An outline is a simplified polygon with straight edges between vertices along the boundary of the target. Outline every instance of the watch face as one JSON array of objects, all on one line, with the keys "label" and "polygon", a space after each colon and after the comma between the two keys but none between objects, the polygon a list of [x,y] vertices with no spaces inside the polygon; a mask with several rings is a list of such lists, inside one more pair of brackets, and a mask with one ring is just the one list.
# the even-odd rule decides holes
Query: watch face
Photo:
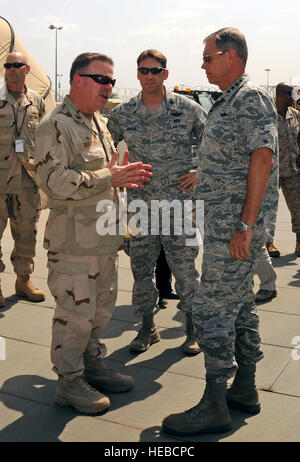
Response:
[{"label": "watch face", "polygon": [[236,227],[237,229],[241,231],[245,231],[247,229],[247,225],[245,223],[241,222],[239,222]]}]

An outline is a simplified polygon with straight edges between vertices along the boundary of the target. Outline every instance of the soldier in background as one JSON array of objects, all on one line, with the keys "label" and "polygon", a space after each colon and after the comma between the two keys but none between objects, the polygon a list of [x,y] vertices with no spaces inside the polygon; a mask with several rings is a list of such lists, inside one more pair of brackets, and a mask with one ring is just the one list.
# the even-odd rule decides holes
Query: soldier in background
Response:
[{"label": "soldier in background", "polygon": [[[253,282],[256,262],[266,238],[266,232],[273,220],[277,209],[278,193],[278,150],[276,109],[270,97],[259,87],[254,86],[244,73],[248,54],[246,40],[241,32],[233,28],[223,28],[204,39],[203,67],[210,83],[218,85],[223,92],[209,111],[199,151],[199,165],[197,173],[197,191],[204,202],[204,248],[201,281],[196,293],[193,314],[198,343],[204,354],[206,373],[206,387],[203,397],[196,406],[182,413],[170,415],[163,420],[163,428],[166,432],[186,436],[209,432],[222,432],[231,429],[231,420],[227,403],[249,413],[257,413],[261,410],[255,382],[256,363],[264,357],[260,348],[259,321],[254,301]],[[231,388],[227,391],[227,380],[235,375]]]},{"label": "soldier in background", "polygon": [[[27,62],[26,56],[18,52],[13,52],[7,55],[5,66],[6,74],[6,81],[0,89],[0,239],[1,239],[9,218],[14,247],[11,256],[11,261],[17,277],[15,286],[16,294],[31,301],[38,302],[45,300],[45,293],[35,288],[30,279],[30,275],[34,269],[33,259],[35,255],[37,227],[37,222],[39,218],[41,209],[41,201],[39,191],[32,177],[34,169],[33,164],[33,155],[35,140],[35,133],[38,125],[45,112],[45,106],[42,97],[25,85],[26,76],[30,71],[30,66]],[[0,273],[6,269],[2,259],[2,253],[0,248]],[[0,287],[0,307],[5,305],[5,299]]]},{"label": "soldier in background", "polygon": [[299,86],[295,86],[293,89],[292,93],[292,97],[294,102],[294,108],[300,111],[300,88]]},{"label": "soldier in background", "polygon": [[128,151],[124,156],[122,166],[117,166],[117,157],[111,137],[106,127],[106,121],[97,110],[106,104],[115,83],[113,76],[113,61],[107,56],[97,53],[83,53],[74,60],[70,73],[70,93],[56,109],[41,122],[36,138],[35,165],[37,179],[41,187],[47,195],[50,212],[45,232],[44,246],[48,251],[48,284],[56,303],[56,307],[53,322],[51,354],[53,369],[59,376],[56,389],[56,402],[63,405],[70,405],[84,413],[97,413],[109,407],[111,400],[97,390],[107,390],[113,392],[123,392],[131,389],[133,385],[132,377],[119,373],[108,367],[102,359],[106,353],[106,348],[100,338],[112,315],[117,295],[117,284],[118,250],[124,241],[120,235],[99,235],[95,227],[100,214],[95,210],[100,200],[111,200],[118,208],[118,187],[135,188],[141,187],[151,174],[148,170],[151,166],[140,163],[128,164]]},{"label": "soldier in background", "polygon": [[[165,90],[164,82],[168,77],[167,58],[158,50],[146,50],[140,54],[137,61],[138,67],[137,74],[142,90],[138,96],[115,108],[109,115],[108,127],[115,141],[125,140],[134,161],[151,162],[153,177],[143,190],[129,191],[128,200],[142,200],[147,204],[150,215],[152,201],[160,201],[165,200],[169,203],[175,199],[182,204],[186,200],[192,200],[195,183],[195,173],[191,173],[192,167],[192,153],[193,135],[200,141],[205,121],[205,113],[201,106],[185,97]],[[199,252],[198,246],[187,246],[185,233],[177,236],[171,228],[170,235],[163,235],[160,216],[160,228],[157,235],[151,235],[152,216],[149,217],[149,227],[146,231],[146,235],[132,238],[129,242],[129,251],[134,281],[132,303],[137,315],[142,317],[142,326],[137,336],[130,344],[131,351],[144,352],[161,338],[155,325],[153,313],[158,293],[154,281],[154,271],[156,262],[162,247],[165,253],[167,262],[175,278],[175,288],[180,300],[178,307],[186,314],[186,339],[182,347],[186,354],[196,354],[200,352],[199,346],[195,340],[191,315],[195,291],[199,282],[199,276],[195,266],[195,260]]]},{"label": "soldier in background", "polygon": [[[275,102],[278,113],[279,160],[279,182],[292,218],[292,230],[296,235],[295,255],[300,256],[300,114],[297,108],[297,87],[282,82],[277,85]],[[280,251],[275,247],[273,242],[268,242],[266,246],[271,257],[280,257]],[[295,97],[293,99],[293,92]]]},{"label": "soldier in background", "polygon": [[278,113],[279,160],[279,182],[288,207],[291,214],[292,224],[292,230],[296,235],[295,255],[300,256],[300,113],[297,109],[293,108],[293,100],[292,96],[293,86],[285,83],[279,83],[276,88],[276,105]]},{"label": "soldier in background", "polygon": [[255,303],[264,303],[271,300],[277,296],[276,282],[277,276],[273,266],[271,257],[265,244],[261,250],[260,256],[257,263],[256,270],[257,275],[260,281],[259,289],[255,295]]}]

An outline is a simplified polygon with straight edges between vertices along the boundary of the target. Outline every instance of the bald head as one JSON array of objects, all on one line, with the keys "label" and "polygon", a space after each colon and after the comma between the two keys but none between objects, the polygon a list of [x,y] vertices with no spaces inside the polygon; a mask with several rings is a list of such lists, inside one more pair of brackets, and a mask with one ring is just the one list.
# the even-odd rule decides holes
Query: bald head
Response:
[{"label": "bald head", "polygon": [[[23,53],[16,51],[8,54],[6,58],[6,63],[3,65],[6,69],[6,74],[7,86],[10,91],[23,91],[25,87],[25,82],[26,76],[30,71],[30,67],[28,64],[27,57]],[[19,66],[13,66],[14,63],[19,64]],[[11,66],[5,66],[9,64]]]},{"label": "bald head", "polygon": [[27,58],[24,54],[20,52],[15,51],[10,53],[7,56],[6,62],[21,62],[27,64],[28,64],[28,62]]}]

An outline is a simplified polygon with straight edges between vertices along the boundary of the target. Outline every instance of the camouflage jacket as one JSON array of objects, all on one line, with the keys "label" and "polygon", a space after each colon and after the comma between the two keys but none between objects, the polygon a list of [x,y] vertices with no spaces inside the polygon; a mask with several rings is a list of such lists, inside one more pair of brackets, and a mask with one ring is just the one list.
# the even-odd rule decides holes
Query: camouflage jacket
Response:
[{"label": "camouflage jacket", "polygon": [[291,177],[300,173],[300,112],[290,106],[284,118],[279,112],[278,117],[278,125],[279,147],[279,177]]},{"label": "camouflage jacket", "polygon": [[112,253],[120,247],[123,238],[117,235],[99,235],[96,228],[97,221],[101,214],[95,209],[100,200],[110,200],[117,205],[117,191],[112,187],[111,173],[107,165],[112,156],[114,148],[112,139],[107,129],[105,120],[99,113],[95,113],[92,121],[79,111],[67,95],[62,104],[45,117],[39,127],[36,134],[35,166],[37,182],[48,197],[48,204],[50,212],[45,232],[44,246],[48,251],[66,254],[83,255],[100,255]]},{"label": "camouflage jacket", "polygon": [[[8,92],[6,82],[0,89],[0,193],[20,193],[22,182],[22,162],[26,165],[30,163],[33,169],[33,159],[35,139],[35,133],[39,123],[45,112],[45,105],[41,96],[34,91],[26,88],[24,97],[19,107],[14,97]],[[14,143],[16,138],[25,140],[24,152],[16,152]]]},{"label": "camouflage jacket", "polygon": [[244,73],[228,89],[224,91],[209,111],[199,151],[199,164],[197,172],[197,192],[202,200],[224,202],[225,208],[225,199],[233,208],[244,204],[247,195],[248,175],[251,159],[251,154],[254,150],[267,147],[273,151],[274,163],[270,175],[267,191],[257,219],[256,225],[275,220],[273,215],[277,208],[278,194],[278,151],[277,112],[274,103],[264,90],[252,84]]},{"label": "camouflage jacket", "polygon": [[128,191],[128,199],[143,199],[147,204],[151,200],[164,200],[172,201],[173,199],[182,200],[191,198],[193,194],[181,191],[177,188],[178,184],[178,177],[190,171],[194,167],[192,152],[193,139],[201,139],[206,117],[206,113],[200,105],[184,96],[167,91],[165,99],[157,111],[150,111],[143,103],[141,93],[129,101],[118,106],[109,114],[108,127],[115,141],[125,140],[130,153],[129,162],[140,161],[151,164],[153,176],[149,183],[145,183],[143,189]]}]

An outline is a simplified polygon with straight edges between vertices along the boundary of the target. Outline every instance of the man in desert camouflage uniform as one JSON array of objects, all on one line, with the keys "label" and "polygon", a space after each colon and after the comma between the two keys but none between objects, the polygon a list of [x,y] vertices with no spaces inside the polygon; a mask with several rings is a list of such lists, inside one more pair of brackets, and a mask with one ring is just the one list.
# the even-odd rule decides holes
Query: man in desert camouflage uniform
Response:
[{"label": "man in desert camouflage uniform", "polygon": [[[126,140],[131,157],[134,161],[151,162],[153,177],[143,190],[131,191],[128,195],[129,202],[135,200],[143,200],[147,205],[149,213],[149,226],[145,236],[132,238],[129,243],[129,251],[134,280],[132,303],[137,315],[143,318],[142,326],[137,336],[130,344],[131,351],[143,352],[161,339],[154,323],[153,314],[158,292],[154,282],[154,272],[156,261],[163,247],[168,264],[176,280],[175,287],[180,300],[178,307],[186,314],[186,340],[183,345],[183,352],[195,355],[201,351],[194,337],[191,315],[193,300],[196,288],[199,283],[199,276],[195,266],[195,260],[198,254],[198,246],[187,246],[185,233],[177,236],[171,226],[170,235],[164,234],[160,217],[160,227],[156,235],[151,234],[151,226],[154,220],[150,213],[153,201],[169,201],[178,200],[182,204],[187,200],[193,200],[193,188],[195,184],[195,173],[191,172],[193,166],[192,157],[193,135],[200,141],[205,121],[205,112],[198,104],[181,95],[174,94],[166,90],[164,83],[168,77],[167,58],[158,50],[145,50],[137,59],[138,69],[137,75],[142,88],[141,93],[129,101],[115,108],[109,115],[108,127],[115,141]],[[171,224],[174,217],[171,210]]]},{"label": "man in desert camouflage uniform", "polygon": [[[18,52],[13,52],[7,55],[5,66],[6,72],[6,81],[0,89],[0,241],[6,227],[8,219],[10,219],[11,234],[14,240],[14,246],[11,256],[11,261],[17,277],[15,288],[17,295],[36,302],[43,301],[45,297],[44,292],[35,288],[30,280],[30,275],[34,269],[33,259],[35,255],[37,224],[40,215],[41,203],[39,191],[31,176],[33,172],[33,154],[35,139],[35,132],[39,123],[45,112],[45,107],[42,97],[25,86],[26,75],[30,72],[30,67],[25,56]],[[5,266],[2,260],[2,253],[0,248],[0,272],[4,272]],[[5,306],[5,300],[0,287],[0,306]]]},{"label": "man in desert camouflage uniform", "polygon": [[109,200],[118,205],[116,188],[124,186],[128,188],[141,186],[150,174],[144,168],[143,163],[129,164],[126,152],[122,167],[117,165],[117,155],[114,151],[113,143],[103,118],[97,110],[106,104],[115,82],[113,78],[113,61],[107,56],[96,53],[83,53],[74,60],[70,74],[71,91],[62,103],[41,123],[36,136],[35,166],[37,179],[41,187],[47,195],[50,212],[45,232],[44,246],[48,251],[48,286],[57,303],[53,321],[51,356],[54,371],[58,374],[56,393],[56,403],[70,405],[82,412],[95,413],[102,411],[110,405],[110,400],[96,389],[118,392],[130,390],[133,385],[132,377],[118,373],[104,364],[102,359],[106,353],[106,349],[100,338],[112,315],[117,295],[117,281],[118,251],[124,239],[118,235],[99,235],[96,229],[97,221],[101,214],[96,211],[97,204],[103,200]]},{"label": "man in desert camouflage uniform", "polygon": [[295,252],[297,256],[300,256],[300,112],[296,109],[292,107],[293,103],[292,94],[293,86],[283,83],[279,83],[276,88],[276,105],[278,112],[279,159],[279,176],[280,186],[291,214],[292,222],[292,230],[296,235],[296,245]]},{"label": "man in desert camouflage uniform", "polygon": [[[255,383],[256,362],[262,359],[257,315],[252,286],[256,260],[265,241],[265,232],[274,218],[278,196],[278,142],[277,138],[276,109],[270,97],[260,88],[253,85],[244,73],[247,59],[247,45],[243,34],[235,28],[225,28],[214,33],[204,40],[205,45],[202,68],[206,70],[209,82],[218,85],[223,92],[209,112],[200,148],[197,178],[199,193],[205,204],[204,227],[204,250],[201,281],[195,297],[193,316],[199,344],[204,353],[206,372],[206,386],[203,398],[198,405],[182,413],[170,415],[164,419],[163,429],[171,434],[190,435],[208,432],[222,432],[230,429],[231,421],[227,403],[247,412],[256,413],[261,410]],[[226,390],[227,380],[236,374],[230,390]]]}]

